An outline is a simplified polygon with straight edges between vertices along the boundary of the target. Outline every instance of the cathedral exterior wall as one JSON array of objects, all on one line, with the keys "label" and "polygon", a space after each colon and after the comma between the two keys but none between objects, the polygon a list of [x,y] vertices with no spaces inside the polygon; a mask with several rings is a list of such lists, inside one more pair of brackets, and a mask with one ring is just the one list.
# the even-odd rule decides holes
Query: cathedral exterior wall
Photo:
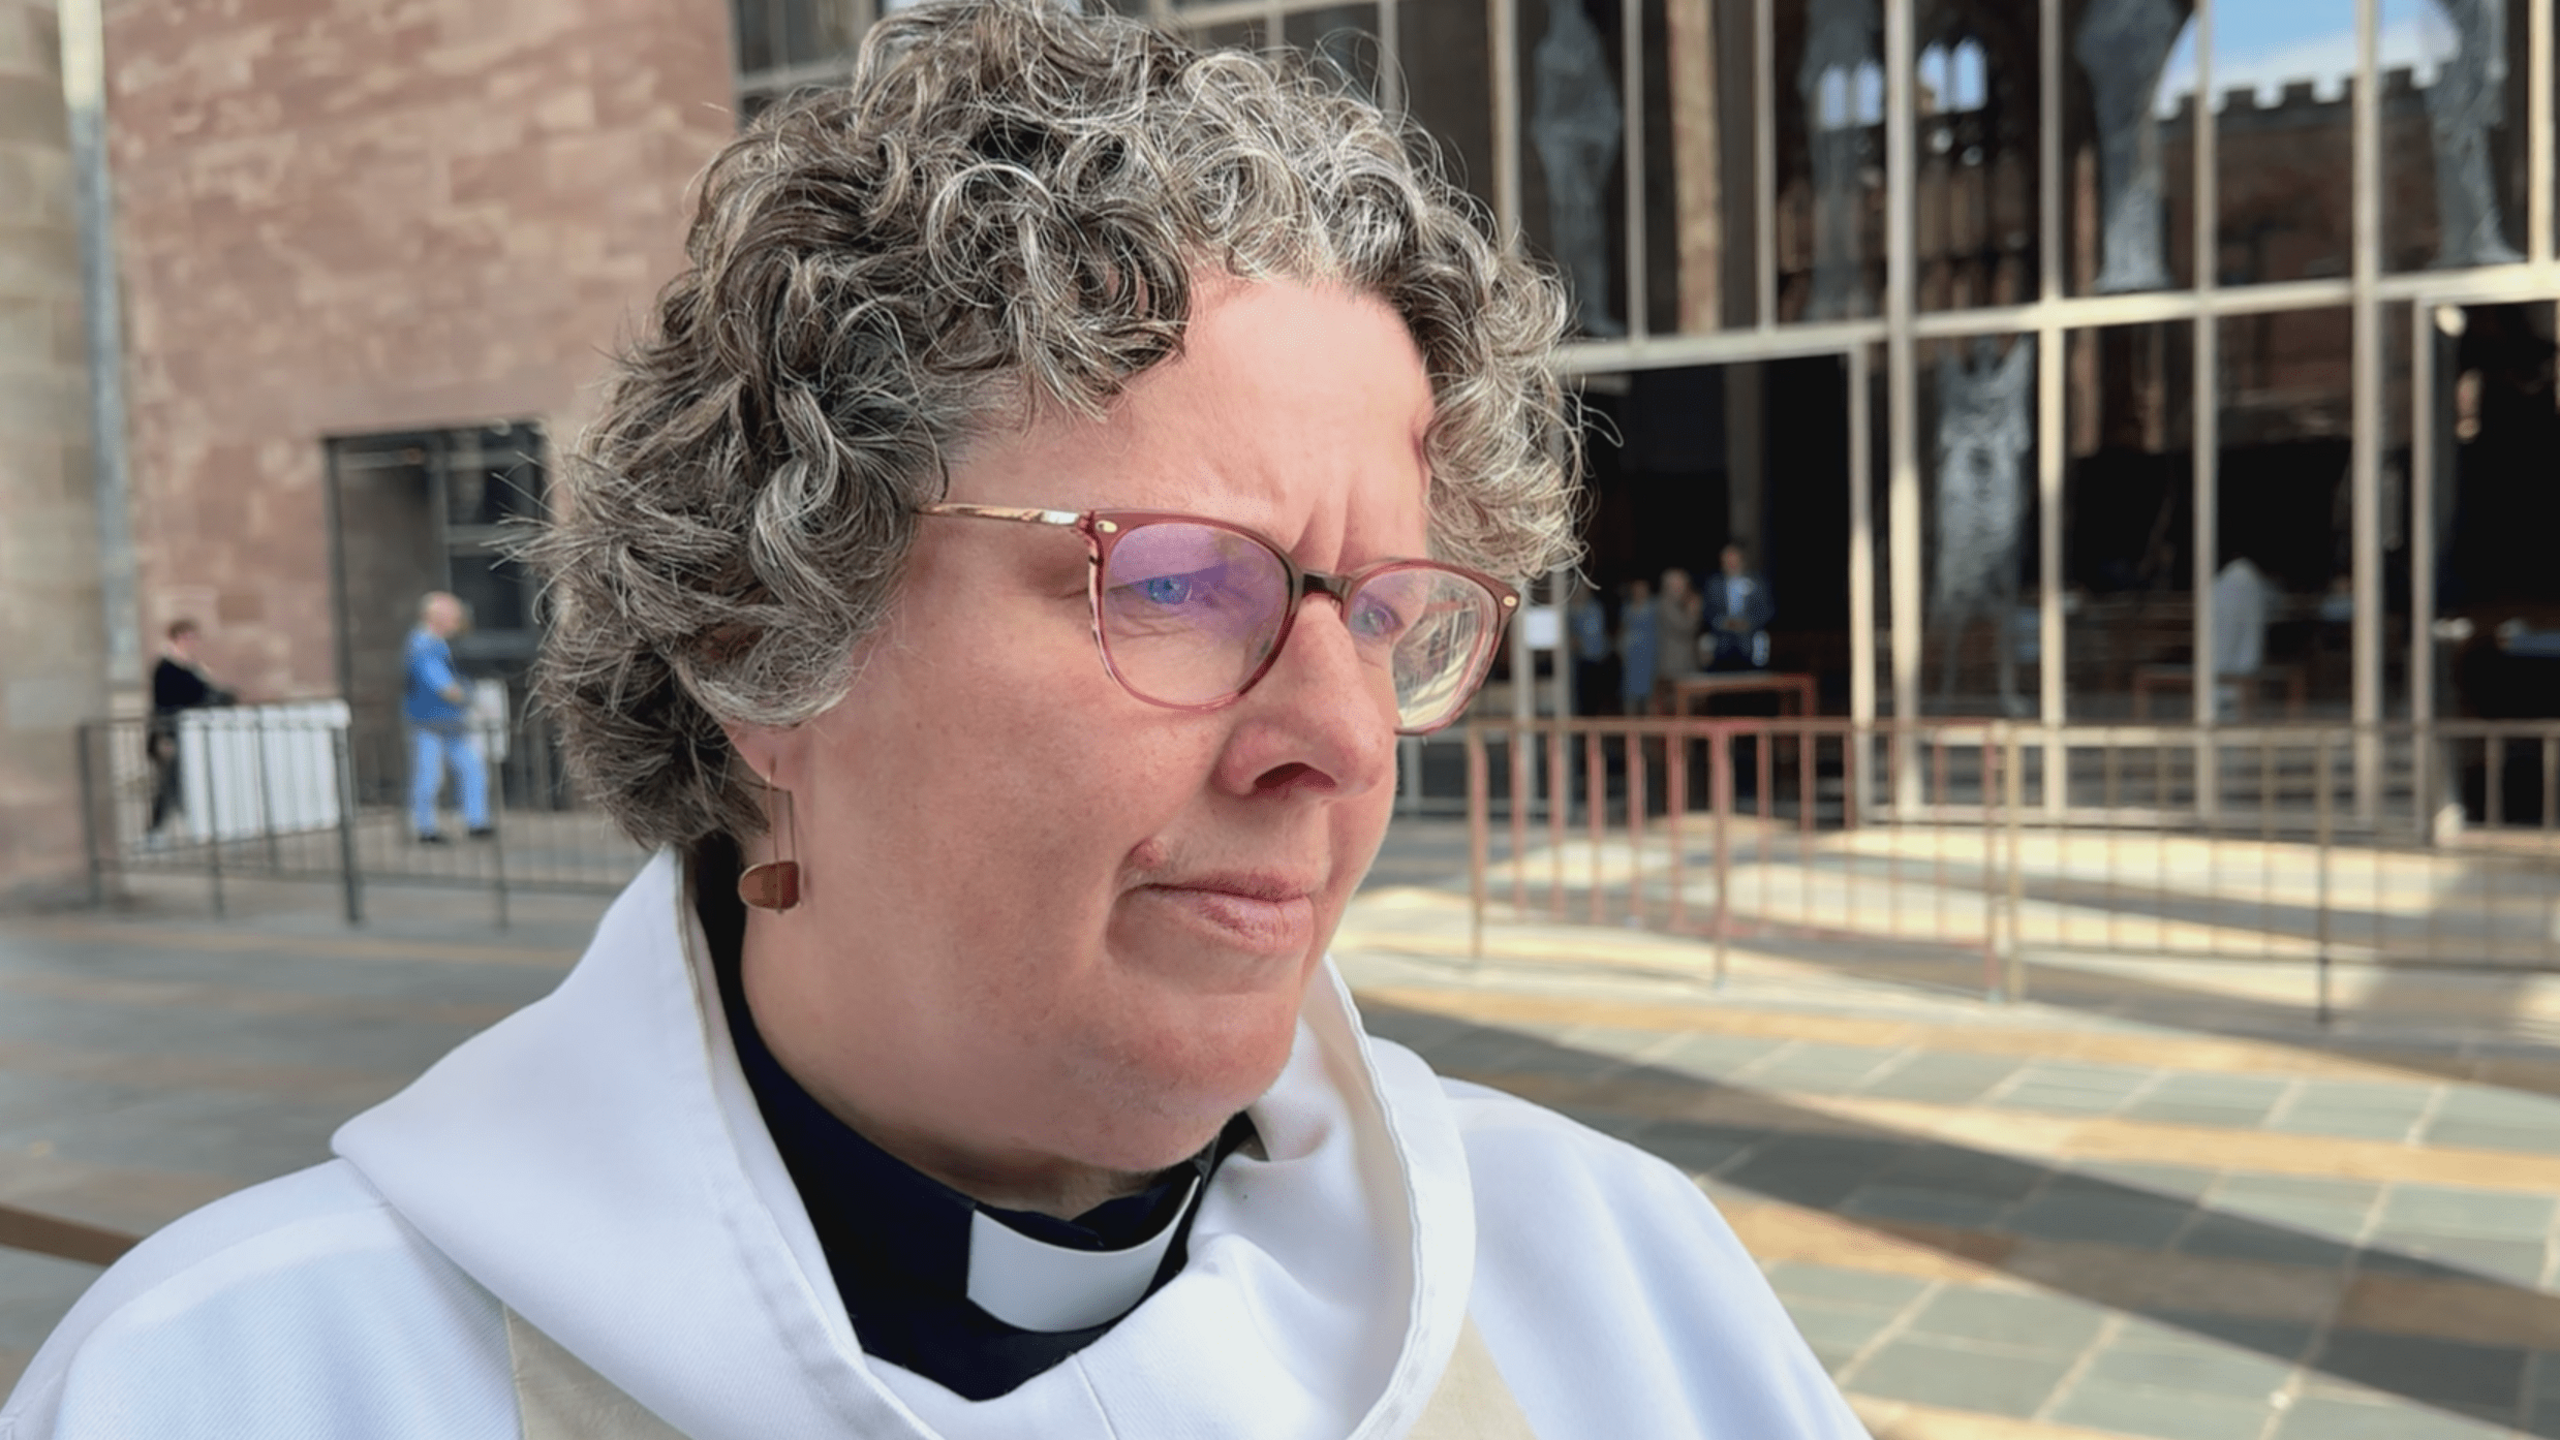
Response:
[{"label": "cathedral exterior wall", "polygon": [[182,614],[205,622],[209,668],[254,699],[336,691],[324,485],[328,436],[531,418],[562,444],[591,410],[600,361],[676,267],[690,181],[734,129],[728,15],[699,0],[127,0],[107,9],[108,99],[127,332],[134,524],[145,640]]},{"label": "cathedral exterior wall", "polygon": [[106,665],[98,574],[98,537],[91,479],[83,321],[73,178],[52,4],[0,6],[0,212],[9,222],[0,228],[0,899],[70,889],[80,878],[80,805],[73,737],[75,724],[104,709]]}]

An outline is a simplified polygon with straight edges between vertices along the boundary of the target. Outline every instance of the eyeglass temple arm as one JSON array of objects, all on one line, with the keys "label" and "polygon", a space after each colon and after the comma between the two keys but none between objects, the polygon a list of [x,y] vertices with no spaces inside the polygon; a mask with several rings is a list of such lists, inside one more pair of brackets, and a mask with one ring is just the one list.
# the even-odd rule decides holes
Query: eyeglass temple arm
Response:
[{"label": "eyeglass temple arm", "polygon": [[942,502],[919,506],[916,513],[923,515],[989,519],[1063,527],[1077,527],[1085,516],[1080,512],[1028,507],[989,506],[950,502]]}]

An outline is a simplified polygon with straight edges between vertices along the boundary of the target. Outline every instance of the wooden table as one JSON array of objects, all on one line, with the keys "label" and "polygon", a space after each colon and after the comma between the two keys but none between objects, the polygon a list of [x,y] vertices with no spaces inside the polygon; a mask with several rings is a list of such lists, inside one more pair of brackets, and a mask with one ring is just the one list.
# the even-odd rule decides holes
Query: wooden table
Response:
[{"label": "wooden table", "polygon": [[1692,674],[1671,682],[1674,715],[1690,716],[1693,701],[1705,701],[1721,695],[1773,692],[1779,696],[1781,714],[1813,715],[1817,708],[1815,676],[1807,672],[1729,671]]},{"label": "wooden table", "polygon": [[[2220,680],[2239,687],[2240,715],[2245,720],[2254,718],[2259,693],[2269,681],[2279,681],[2285,686],[2285,719],[2303,719],[2307,702],[2308,678],[2306,668],[2298,663],[2270,663],[2246,674],[2226,674]],[[2151,696],[2154,690],[2192,693],[2195,672],[2191,665],[2147,664],[2135,667],[2132,682],[2133,713],[2136,720],[2149,718]]]}]

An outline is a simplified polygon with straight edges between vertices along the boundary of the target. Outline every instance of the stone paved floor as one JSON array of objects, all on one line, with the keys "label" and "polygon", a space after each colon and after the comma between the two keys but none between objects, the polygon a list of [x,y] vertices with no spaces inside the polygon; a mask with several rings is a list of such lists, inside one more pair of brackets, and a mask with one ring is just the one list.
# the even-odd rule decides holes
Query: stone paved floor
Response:
[{"label": "stone paved floor", "polygon": [[[1814,1347],[1886,1440],[2058,1440],[2108,1436],[2344,1440],[2560,1433],[2560,1299],[2553,1268],[2560,1193],[2560,1053],[2498,1011],[2536,998],[2450,976],[2345,976],[2353,1010],[2329,1033],[2311,1024],[2298,967],[2028,957],[2036,1002],[1993,1006],[1968,995],[1962,964],[1853,947],[1733,950],[1728,984],[1713,988],[1704,945],[1623,928],[1499,920],[1469,956],[1461,834],[1400,828],[1337,947],[1377,1031],[1414,1045],[1444,1070],[1508,1087],[1656,1151],[1699,1177],[1758,1257]],[[152,895],[138,914],[0,920],[0,1386],[97,1271],[82,1260],[230,1189],[322,1158],[328,1131],[473,1031],[550,988],[601,904],[520,896],[504,933],[475,898],[377,889],[366,930],[345,931],[319,888],[239,886],[218,925],[187,890]]]}]

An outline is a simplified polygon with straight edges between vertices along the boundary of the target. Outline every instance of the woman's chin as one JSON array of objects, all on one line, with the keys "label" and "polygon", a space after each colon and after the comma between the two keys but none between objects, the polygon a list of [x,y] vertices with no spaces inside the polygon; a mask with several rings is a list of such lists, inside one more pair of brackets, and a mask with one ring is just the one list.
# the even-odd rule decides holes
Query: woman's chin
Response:
[{"label": "woman's chin", "polygon": [[1097,1102],[1115,1120],[1107,1125],[1115,1168],[1148,1169],[1178,1162],[1205,1144],[1229,1118],[1266,1094],[1288,1062],[1296,1036],[1297,993],[1282,996],[1222,997],[1224,1004],[1181,1007],[1194,1012],[1188,1019],[1164,1021],[1114,1047],[1119,1056],[1103,1065]]}]

